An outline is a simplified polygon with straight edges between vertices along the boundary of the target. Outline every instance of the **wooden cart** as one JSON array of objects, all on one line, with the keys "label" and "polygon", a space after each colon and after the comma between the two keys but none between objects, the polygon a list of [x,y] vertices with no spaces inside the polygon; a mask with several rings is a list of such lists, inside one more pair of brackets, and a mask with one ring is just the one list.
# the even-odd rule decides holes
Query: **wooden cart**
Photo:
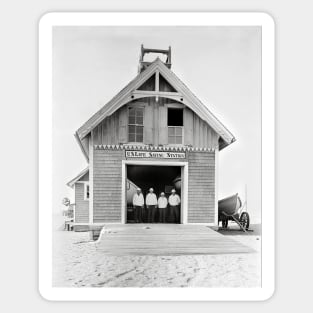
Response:
[{"label": "wooden cart", "polygon": [[242,202],[237,193],[237,194],[231,196],[218,201],[218,223],[222,221],[222,227],[227,229],[228,225],[228,221],[233,221],[237,223],[241,230],[245,232],[249,229],[250,221],[250,217],[244,206],[243,207]]}]

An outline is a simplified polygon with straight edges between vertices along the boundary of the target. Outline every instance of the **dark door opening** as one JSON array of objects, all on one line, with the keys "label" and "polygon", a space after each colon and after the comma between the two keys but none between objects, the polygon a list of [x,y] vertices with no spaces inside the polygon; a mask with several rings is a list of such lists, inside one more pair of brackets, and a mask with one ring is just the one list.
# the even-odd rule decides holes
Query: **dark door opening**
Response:
[{"label": "dark door opening", "polygon": [[[137,188],[141,188],[144,199],[144,207],[141,213],[141,219],[143,223],[148,222],[148,213],[146,203],[146,196],[149,192],[149,188],[153,188],[157,199],[159,199],[161,192],[164,192],[167,199],[167,201],[173,188],[181,199],[181,188],[182,166],[162,166],[140,165],[127,165],[126,168],[127,177],[126,181],[127,201],[127,223],[134,223],[135,219],[133,203],[133,198]],[[170,213],[169,204],[165,210],[165,219],[161,217],[159,208],[157,209],[153,223],[160,223],[158,222],[169,223],[180,222],[180,215],[175,222]],[[181,205],[179,207],[179,213],[180,209]]]}]

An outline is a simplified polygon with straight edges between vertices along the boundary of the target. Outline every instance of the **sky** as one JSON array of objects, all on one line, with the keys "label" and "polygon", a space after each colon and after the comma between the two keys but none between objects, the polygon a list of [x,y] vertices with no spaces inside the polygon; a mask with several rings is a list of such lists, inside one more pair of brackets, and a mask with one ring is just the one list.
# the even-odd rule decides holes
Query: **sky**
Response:
[{"label": "sky", "polygon": [[138,27],[87,27],[54,27],[53,32],[53,187],[53,209],[55,213],[63,209],[62,199],[67,196],[73,200],[73,191],[65,184],[88,165],[74,136],[75,131],[124,87],[131,80],[137,75],[141,43],[146,47],[163,49],[172,48],[172,70],[190,89],[236,137],[236,142],[219,152],[218,173],[218,189],[219,199],[238,192],[243,201],[247,200],[248,208],[252,222],[260,222],[261,218],[261,27],[222,27]]}]

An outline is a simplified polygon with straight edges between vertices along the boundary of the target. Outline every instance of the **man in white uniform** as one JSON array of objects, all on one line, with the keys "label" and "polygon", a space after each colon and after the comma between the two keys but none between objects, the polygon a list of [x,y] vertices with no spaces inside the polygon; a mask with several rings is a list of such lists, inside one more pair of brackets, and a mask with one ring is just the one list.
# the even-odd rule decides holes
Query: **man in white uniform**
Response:
[{"label": "man in white uniform", "polygon": [[137,190],[133,197],[134,218],[134,221],[137,223],[141,223],[142,221],[142,217],[144,205],[144,198],[140,188],[137,188]]},{"label": "man in white uniform", "polygon": [[171,222],[178,223],[180,218],[179,215],[179,211],[180,199],[179,195],[176,194],[176,190],[174,189],[172,189],[171,194],[169,197],[170,212],[169,216],[170,215]]},{"label": "man in white uniform", "polygon": [[162,223],[166,223],[166,217],[168,201],[166,197],[164,192],[162,192],[158,200],[159,216],[159,222]]},{"label": "man in white uniform", "polygon": [[148,223],[154,223],[155,221],[155,217],[157,209],[157,198],[152,187],[151,189],[150,187],[149,192],[146,196],[146,202],[148,217]]}]

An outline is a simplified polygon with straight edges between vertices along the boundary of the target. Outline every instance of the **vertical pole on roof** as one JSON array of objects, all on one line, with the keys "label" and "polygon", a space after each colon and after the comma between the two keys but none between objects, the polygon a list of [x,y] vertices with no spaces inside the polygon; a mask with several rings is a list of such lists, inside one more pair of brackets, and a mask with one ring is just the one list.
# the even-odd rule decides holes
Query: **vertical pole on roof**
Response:
[{"label": "vertical pole on roof", "polygon": [[141,44],[141,48],[140,61],[142,62],[143,61],[144,53],[144,48],[143,44]]},{"label": "vertical pole on roof", "polygon": [[[159,71],[157,70],[155,74],[155,91],[158,92],[159,92]],[[158,102],[158,98],[159,98],[157,94],[156,98],[156,102]]]},{"label": "vertical pole on roof", "polygon": [[93,224],[94,220],[94,206],[93,208],[94,202],[93,204],[94,196],[94,182],[93,184],[94,178],[94,150],[93,135],[93,131],[91,131],[89,141],[89,190],[90,194],[89,199],[89,223],[92,224]]},{"label": "vertical pole on roof", "polygon": [[171,64],[171,46],[169,46],[168,55],[168,63]]}]

